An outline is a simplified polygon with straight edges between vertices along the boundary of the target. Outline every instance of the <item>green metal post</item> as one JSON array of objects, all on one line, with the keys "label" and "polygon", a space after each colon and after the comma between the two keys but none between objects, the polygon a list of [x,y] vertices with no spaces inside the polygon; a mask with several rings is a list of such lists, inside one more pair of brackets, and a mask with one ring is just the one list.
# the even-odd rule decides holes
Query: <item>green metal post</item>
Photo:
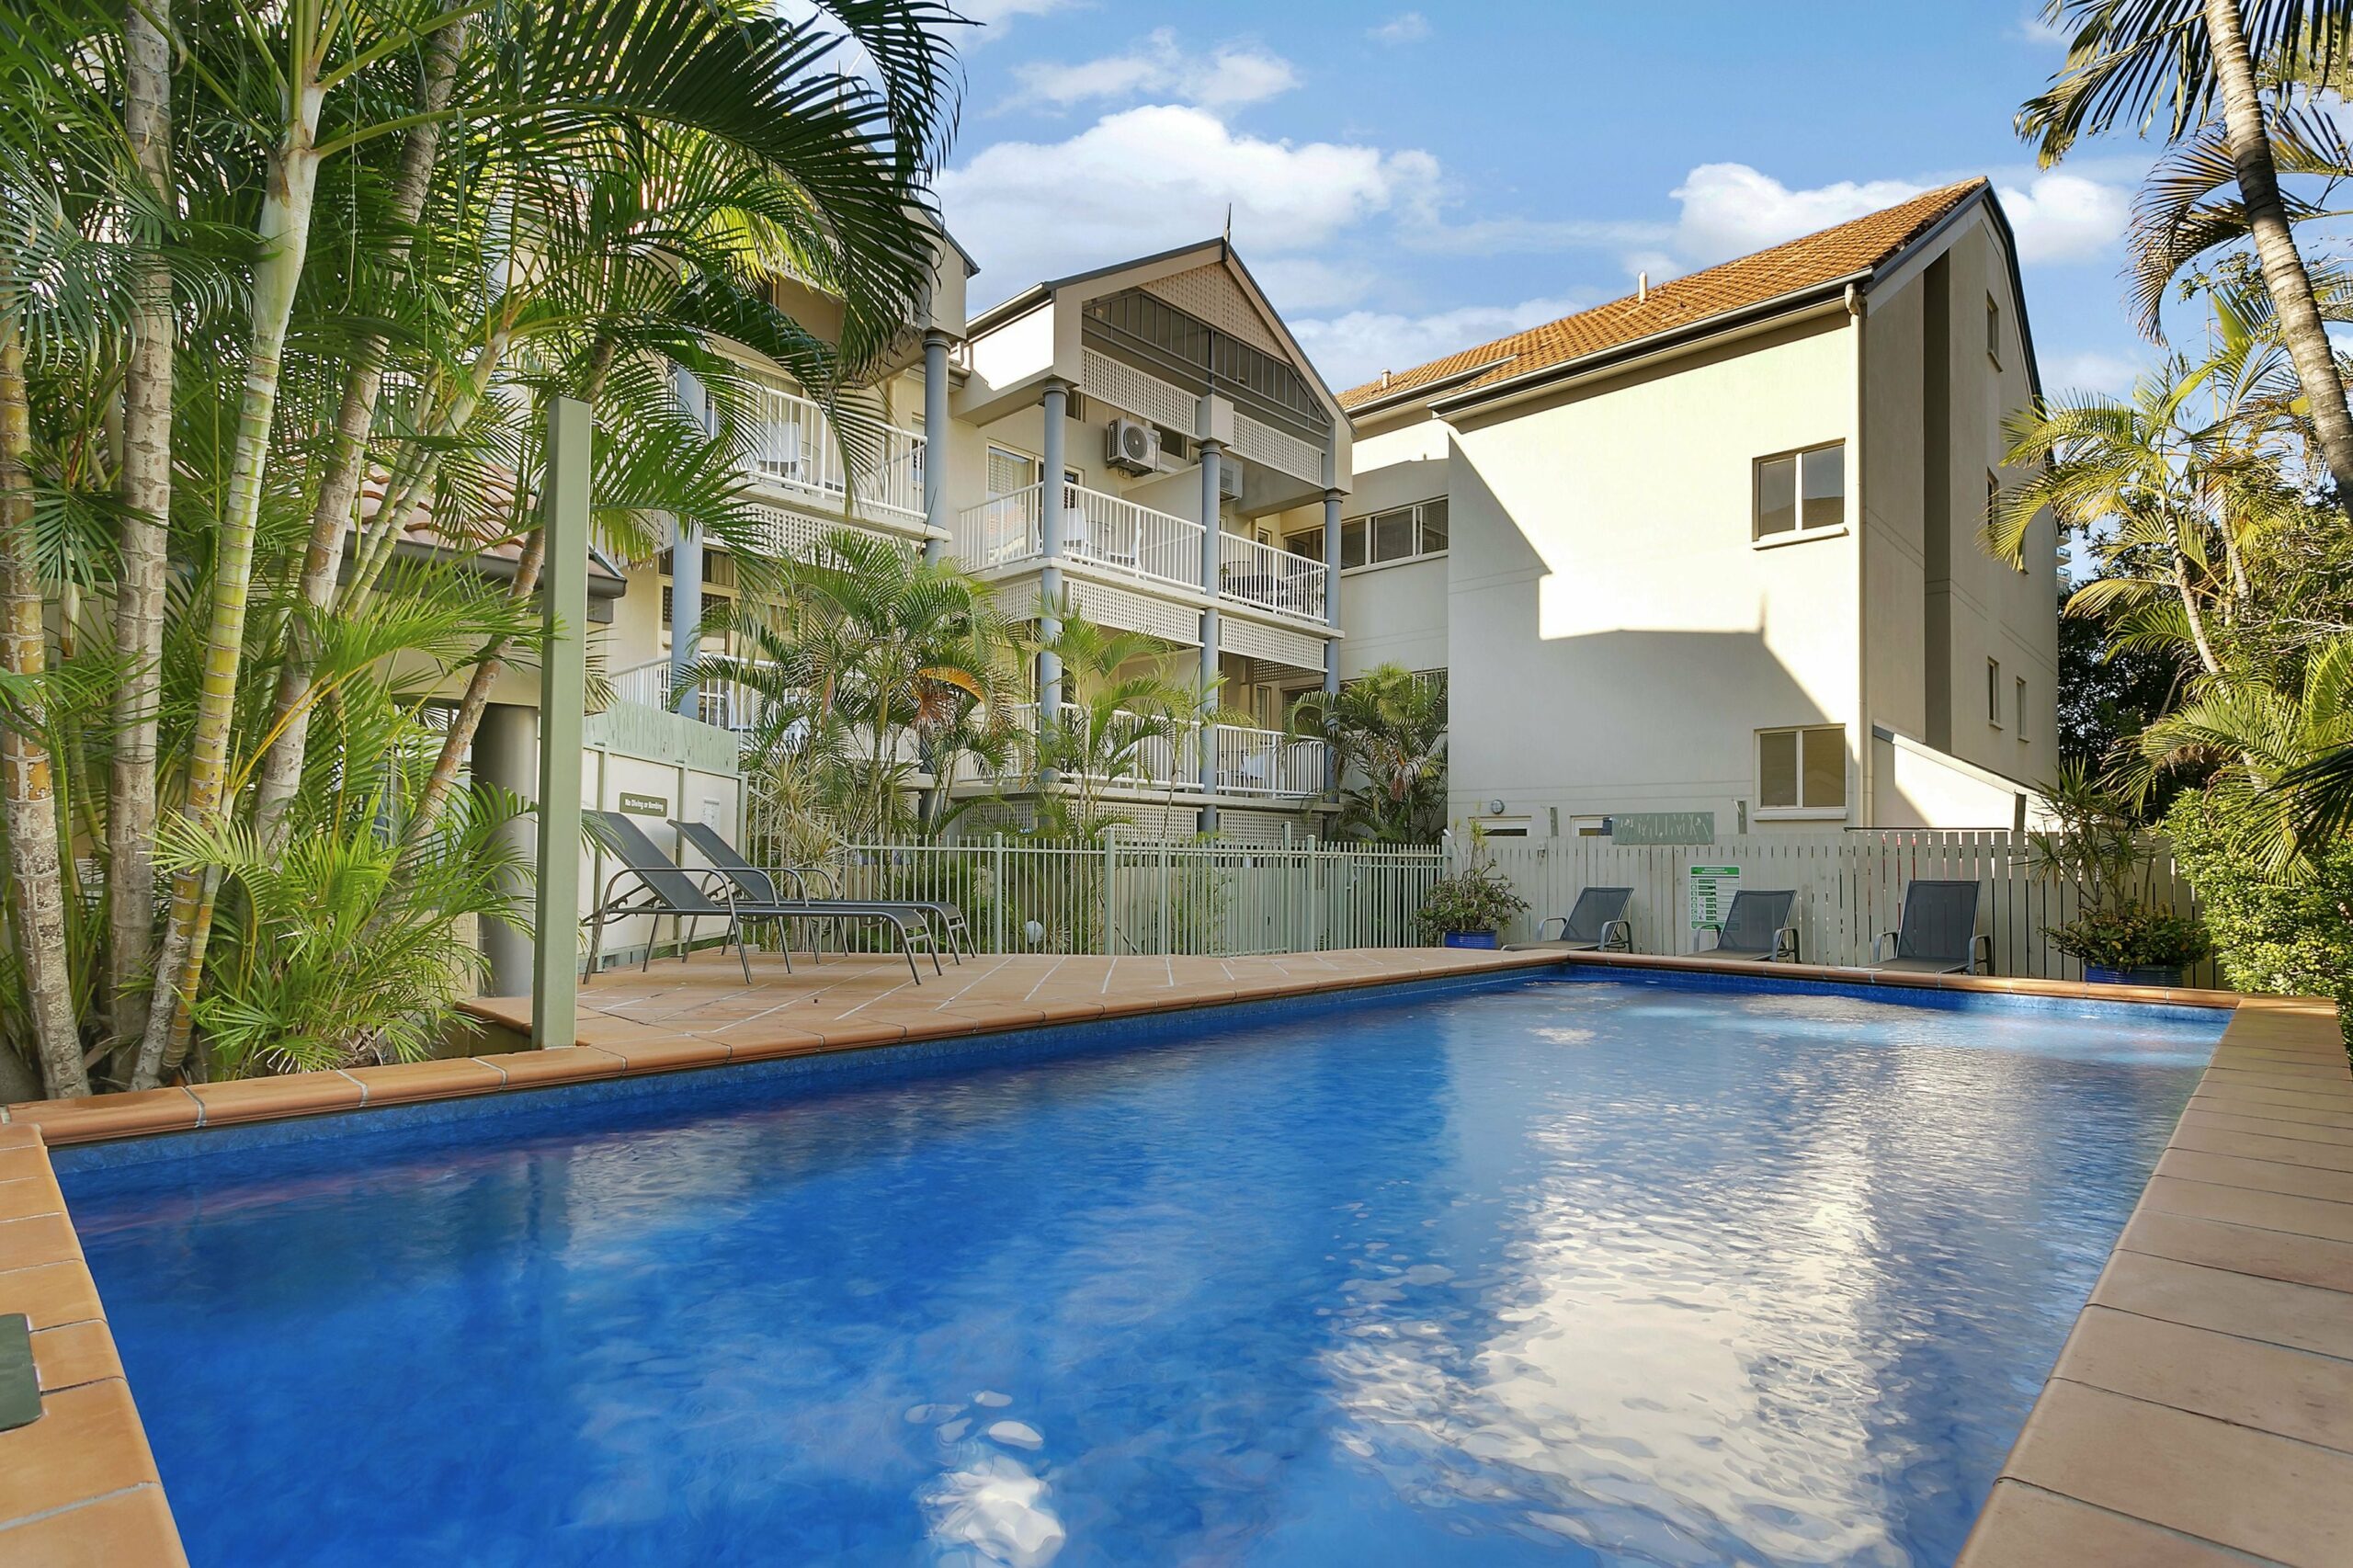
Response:
[{"label": "green metal post", "polygon": [[545,644],[541,663],[532,1041],[538,1049],[575,1045],[580,923],[581,767],[585,711],[586,597],[592,411],[585,402],[559,397],[550,408],[540,506],[547,547],[540,592]]}]

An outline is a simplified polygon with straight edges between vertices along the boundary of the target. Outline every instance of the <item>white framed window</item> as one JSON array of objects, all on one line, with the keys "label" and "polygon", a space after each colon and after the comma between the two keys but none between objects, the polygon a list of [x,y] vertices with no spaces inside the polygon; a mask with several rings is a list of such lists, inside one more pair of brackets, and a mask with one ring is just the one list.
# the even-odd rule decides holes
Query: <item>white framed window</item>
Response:
[{"label": "white framed window", "polygon": [[2023,677],[2016,677],[2015,685],[2014,725],[2017,740],[2023,744],[2028,739],[2025,720],[2027,712],[2027,680]]},{"label": "white framed window", "polygon": [[[1444,552],[1449,543],[1448,500],[1438,497],[1346,520],[1341,525],[1341,566],[1345,570],[1370,565],[1380,565]],[[1293,536],[1294,540],[1313,538],[1320,550],[1321,529]]]},{"label": "white framed window", "polygon": [[1756,731],[1757,813],[1761,816],[1843,817],[1847,808],[1847,749],[1843,724],[1767,729]]},{"label": "white framed window", "polygon": [[1040,460],[1032,455],[992,444],[986,451],[985,478],[987,497],[991,499],[1026,490],[1040,482]]},{"label": "white framed window", "polygon": [[1987,354],[1996,369],[2000,369],[2002,339],[2000,308],[1993,295],[1988,293],[1985,302],[1986,337],[1985,346]]},{"label": "white framed window", "polygon": [[2002,687],[2000,665],[1997,660],[1988,659],[1986,669],[1986,707],[1989,724],[1997,730],[2003,727],[2001,710]]},{"label": "white framed window", "polygon": [[1846,518],[1844,441],[1773,454],[1755,460],[1753,483],[1753,540],[1760,543],[1829,533],[1845,528]]}]

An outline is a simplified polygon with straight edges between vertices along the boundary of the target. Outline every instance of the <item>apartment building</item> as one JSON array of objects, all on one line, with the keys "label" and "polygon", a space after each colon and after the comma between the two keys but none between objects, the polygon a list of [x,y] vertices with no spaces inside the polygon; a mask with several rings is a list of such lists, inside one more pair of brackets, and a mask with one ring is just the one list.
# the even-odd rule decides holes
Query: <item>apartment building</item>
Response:
[{"label": "apartment building", "polygon": [[1357,438],[1338,536],[1342,676],[1387,662],[1446,675],[1450,702],[1450,811],[1503,835],[1612,833],[1627,818],[1674,824],[1693,840],[1797,826],[2014,827],[2034,812],[2033,785],[2056,765],[2056,541],[2048,517],[2035,523],[2022,571],[1992,560],[1976,542],[1990,493],[2004,481],[2002,421],[2040,389],[2011,231],[1987,182],[1974,179],[1516,335],[1380,378],[1341,394]]},{"label": "apartment building", "polygon": [[[1095,782],[1094,794],[1146,830],[1273,840],[1315,830],[1328,776],[1324,745],[1283,733],[1290,698],[1338,678],[1334,570],[1322,543],[1349,478],[1348,421],[1231,246],[1221,239],[1036,285],[967,320],[968,258],[944,237],[932,289],[902,357],[872,388],[882,421],[880,453],[851,470],[826,410],[768,360],[729,349],[758,392],[756,418],[742,440],[746,491],[771,521],[771,549],[794,554],[835,528],[857,528],[970,569],[1031,636],[1050,636],[1063,609],[1150,637],[1161,673],[1216,687],[1228,719],[1150,748],[1140,771]],[[619,700],[590,722],[605,780],[583,783],[598,804],[621,807],[620,796],[725,822],[740,808],[730,767],[735,733],[750,723],[749,694],[714,680],[666,710],[676,681],[699,651],[728,651],[710,609],[738,591],[726,549],[688,533],[616,582],[601,650]],[[1072,781],[1036,778],[1024,759],[992,776],[964,766],[950,791],[993,802],[971,821],[1001,823]],[[1033,727],[1041,710],[1080,720],[1062,672],[1050,655],[1033,661],[1019,722]],[[782,306],[822,333],[838,304],[815,289],[779,280]]]}]

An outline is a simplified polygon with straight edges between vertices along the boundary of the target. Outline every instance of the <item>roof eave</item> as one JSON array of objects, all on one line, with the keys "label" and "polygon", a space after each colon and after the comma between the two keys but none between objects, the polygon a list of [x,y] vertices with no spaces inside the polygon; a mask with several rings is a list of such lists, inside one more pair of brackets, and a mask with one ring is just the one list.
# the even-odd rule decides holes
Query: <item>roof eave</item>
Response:
[{"label": "roof eave", "polygon": [[1790,313],[1842,295],[1848,286],[1867,282],[1877,269],[1861,269],[1727,312],[1546,366],[1493,383],[1430,401],[1432,413],[1443,418],[1540,390],[1545,385],[1692,345],[1780,314]]}]

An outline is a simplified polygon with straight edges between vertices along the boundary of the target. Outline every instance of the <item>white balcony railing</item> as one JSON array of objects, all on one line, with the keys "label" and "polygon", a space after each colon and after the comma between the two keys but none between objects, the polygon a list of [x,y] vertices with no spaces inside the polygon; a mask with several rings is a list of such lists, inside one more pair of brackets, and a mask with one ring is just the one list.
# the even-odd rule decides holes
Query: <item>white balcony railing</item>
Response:
[{"label": "white balcony railing", "polygon": [[[1215,767],[1209,786],[1215,794],[1275,798],[1305,798],[1320,793],[1324,786],[1324,742],[1292,737],[1281,732],[1223,724],[1211,726],[1211,753]],[[1141,788],[1194,792],[1202,790],[1199,725],[1187,725],[1176,733],[1149,735],[1121,757],[1121,766],[1088,774],[1096,782]],[[1016,723],[1025,733],[1036,733],[1037,705],[1023,705],[1016,710]],[[1084,706],[1065,703],[1062,709],[1064,726],[1084,726],[1089,720]],[[1142,726],[1142,721],[1122,710],[1113,717]]]},{"label": "white balcony railing", "polygon": [[1214,726],[1215,789],[1220,794],[1306,797],[1321,792],[1324,787],[1325,743],[1294,737],[1282,732],[1230,725]]},{"label": "white balcony railing", "polygon": [[[1062,492],[1062,547],[1064,559],[1091,563],[1136,579],[1188,589],[1199,588],[1201,525],[1085,486],[1064,483]],[[1321,623],[1327,616],[1325,563],[1234,534],[1221,534],[1218,593],[1227,600]],[[1043,558],[1044,485],[1039,483],[965,509],[958,519],[954,550],[961,562],[974,571],[1013,565]]]},{"label": "white balcony railing", "polygon": [[[756,727],[761,699],[752,688],[722,677],[712,676],[701,679],[684,716],[717,727],[743,733]],[[631,667],[609,677],[616,699],[664,710],[675,710],[671,701],[673,671],[669,661],[665,659]]]},{"label": "white balcony railing", "polygon": [[1326,565],[1322,562],[1234,534],[1221,535],[1219,586],[1221,597],[1264,609],[1321,621],[1326,618]]},{"label": "white balcony railing", "polygon": [[[1199,783],[1198,725],[1184,725],[1171,734],[1164,724],[1158,733],[1137,734],[1151,727],[1139,716],[1120,710],[1112,717],[1113,725],[1126,725],[1126,733],[1113,733],[1099,750],[1107,757],[1117,756],[1118,766],[1102,766],[1086,774],[1095,781],[1157,789],[1198,790]],[[1067,732],[1084,733],[1090,715],[1085,705],[1063,703],[1061,721]],[[1025,704],[1015,709],[1015,723],[1025,734],[1036,735],[1040,705]]]},{"label": "white balcony railing", "polygon": [[879,450],[868,453],[854,476],[847,464],[827,409],[813,400],[778,387],[763,385],[756,390],[756,412],[751,431],[749,472],[756,480],[781,489],[822,499],[836,509],[851,510],[845,500],[855,494],[855,510],[919,522],[924,517],[924,435],[896,426],[881,426]]},{"label": "white balcony railing", "polygon": [[[1088,562],[1126,576],[1181,587],[1195,587],[1199,584],[1202,530],[1199,525],[1083,485],[1060,485],[1062,549],[1064,559]],[[954,544],[965,565],[977,571],[1043,557],[1044,484],[997,496],[961,515]]]}]

